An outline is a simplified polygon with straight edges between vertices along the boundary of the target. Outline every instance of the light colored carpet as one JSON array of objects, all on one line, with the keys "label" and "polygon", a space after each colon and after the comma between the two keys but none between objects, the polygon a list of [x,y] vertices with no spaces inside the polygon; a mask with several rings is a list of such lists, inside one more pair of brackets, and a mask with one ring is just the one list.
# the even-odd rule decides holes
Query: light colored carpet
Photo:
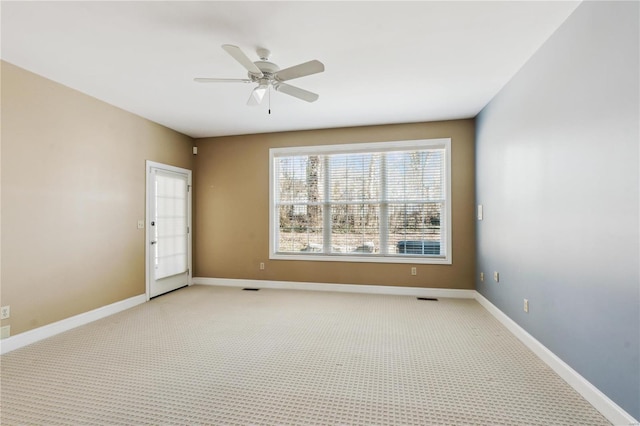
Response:
[{"label": "light colored carpet", "polygon": [[148,303],[7,354],[1,357],[1,420],[4,425],[19,424],[157,424],[242,424],[367,425],[376,424],[421,425],[441,424],[522,425],[591,425],[608,424],[606,420],[474,300],[419,301],[414,297],[275,290],[251,292],[235,288],[193,286],[152,300]]}]

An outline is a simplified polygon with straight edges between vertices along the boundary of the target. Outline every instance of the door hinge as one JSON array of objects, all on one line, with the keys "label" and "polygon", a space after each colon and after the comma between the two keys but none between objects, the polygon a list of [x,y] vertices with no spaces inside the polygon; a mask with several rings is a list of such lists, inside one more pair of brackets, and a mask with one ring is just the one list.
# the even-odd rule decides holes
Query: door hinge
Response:
[{"label": "door hinge", "polygon": [[187,227],[187,233],[190,233],[190,227]]},{"label": "door hinge", "polygon": [[188,191],[189,193],[191,189],[191,185],[187,185]]}]

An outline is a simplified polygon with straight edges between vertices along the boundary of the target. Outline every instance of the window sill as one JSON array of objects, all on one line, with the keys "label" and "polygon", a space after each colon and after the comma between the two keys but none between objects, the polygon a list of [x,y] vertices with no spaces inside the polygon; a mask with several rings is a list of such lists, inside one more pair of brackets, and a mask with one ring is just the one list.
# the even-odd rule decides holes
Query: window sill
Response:
[{"label": "window sill", "polygon": [[431,256],[427,257],[419,256],[391,256],[369,255],[361,256],[338,254],[313,254],[271,253],[268,259],[272,260],[316,261],[337,262],[366,263],[386,263],[409,264],[439,264],[448,265],[452,264],[451,257],[441,256]]}]

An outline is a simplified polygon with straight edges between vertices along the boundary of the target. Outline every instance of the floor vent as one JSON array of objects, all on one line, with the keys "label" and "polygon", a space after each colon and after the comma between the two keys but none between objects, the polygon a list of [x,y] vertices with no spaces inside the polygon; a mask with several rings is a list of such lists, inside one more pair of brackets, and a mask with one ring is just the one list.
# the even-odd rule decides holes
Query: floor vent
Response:
[{"label": "floor vent", "polygon": [[421,297],[417,297],[417,300],[434,301],[438,301],[438,299],[436,298]]},{"label": "floor vent", "polygon": [[258,291],[261,289],[257,288],[244,288],[241,290],[246,291]]}]

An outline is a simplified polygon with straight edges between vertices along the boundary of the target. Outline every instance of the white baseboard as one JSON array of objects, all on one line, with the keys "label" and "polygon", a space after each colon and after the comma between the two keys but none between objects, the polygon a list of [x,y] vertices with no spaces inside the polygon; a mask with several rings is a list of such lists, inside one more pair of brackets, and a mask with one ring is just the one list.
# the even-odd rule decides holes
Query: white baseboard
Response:
[{"label": "white baseboard", "polygon": [[317,291],[324,291],[391,295],[397,295],[421,297],[441,298],[454,298],[475,299],[476,291],[472,290],[406,287],[348,284],[338,284],[303,282],[277,281],[238,279],[215,278],[193,277],[193,284],[221,286],[236,287],[262,288]]},{"label": "white baseboard", "polygon": [[[296,282],[195,277],[193,277],[192,284],[238,287],[284,289],[394,295],[422,297],[475,299],[542,360],[611,422],[615,425],[636,425],[640,423],[531,335],[500,310],[487,299],[475,290],[444,289],[364,285]],[[146,302],[146,295],[140,295],[81,314],[1,340],[0,345],[0,355],[30,344],[133,307]]]},{"label": "white baseboard", "polygon": [[0,340],[0,354],[3,354],[58,334],[125,310],[146,302],[146,295],[139,295],[77,315],[31,330]]},{"label": "white baseboard", "polygon": [[602,414],[608,420],[614,425],[637,425],[640,423],[572,368],[526,331],[483,296],[476,291],[476,300],[508,329],[513,334],[520,340],[564,380]]}]

